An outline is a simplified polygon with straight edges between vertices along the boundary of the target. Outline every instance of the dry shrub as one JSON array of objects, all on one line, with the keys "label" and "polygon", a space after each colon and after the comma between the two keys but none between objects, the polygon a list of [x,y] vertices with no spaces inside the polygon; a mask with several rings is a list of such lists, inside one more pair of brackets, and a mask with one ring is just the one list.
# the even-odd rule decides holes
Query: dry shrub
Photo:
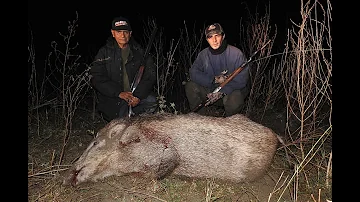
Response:
[{"label": "dry shrub", "polygon": [[331,28],[331,6],[330,1],[322,2],[309,0],[305,3],[301,0],[301,10],[300,12],[302,21],[298,24],[294,22],[294,27],[288,31],[288,41],[285,48],[281,63],[281,78],[285,92],[287,114],[286,135],[289,143],[283,147],[291,154],[293,175],[289,180],[283,191],[290,185],[295,201],[297,201],[299,190],[307,190],[311,193],[319,187],[325,189],[326,198],[331,196],[331,185],[329,181],[331,179],[332,161],[331,137],[332,133],[331,112],[332,114],[332,92],[331,88],[332,66],[332,52],[330,28]]}]

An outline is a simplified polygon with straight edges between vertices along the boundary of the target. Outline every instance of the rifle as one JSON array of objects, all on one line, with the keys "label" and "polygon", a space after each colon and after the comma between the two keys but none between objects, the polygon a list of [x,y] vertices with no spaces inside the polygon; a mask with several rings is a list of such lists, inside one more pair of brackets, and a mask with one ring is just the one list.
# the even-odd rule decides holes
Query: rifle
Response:
[{"label": "rifle", "polygon": [[[155,35],[157,31],[157,27],[156,24],[153,30],[149,41],[145,50],[145,52],[142,61],[142,65],[140,66],[138,71],[136,75],[135,76],[130,88],[130,89],[133,94],[135,90],[140,82],[141,78],[143,74],[144,68],[145,68],[146,58],[151,48],[153,40],[154,40]],[[129,119],[132,115],[136,115],[135,114],[132,109],[131,105],[129,105],[129,108],[128,117]]]},{"label": "rifle", "polygon": [[[220,84],[212,93],[216,93],[218,92],[228,83],[238,74],[251,62],[252,62],[253,58],[254,57],[264,48],[268,45],[271,40],[270,40],[258,50],[254,52],[246,62],[245,62],[233,72],[225,79],[225,81]],[[208,106],[209,105],[211,100],[209,99],[207,99],[207,100],[199,104],[196,108],[192,110],[192,112],[196,112],[204,106]]]}]

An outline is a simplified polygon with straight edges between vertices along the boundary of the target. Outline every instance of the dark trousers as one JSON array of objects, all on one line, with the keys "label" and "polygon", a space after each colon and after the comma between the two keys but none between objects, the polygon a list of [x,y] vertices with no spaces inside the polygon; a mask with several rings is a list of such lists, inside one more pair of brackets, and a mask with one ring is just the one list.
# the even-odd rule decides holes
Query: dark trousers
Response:
[{"label": "dark trousers", "polygon": [[[145,113],[152,113],[156,110],[157,106],[157,100],[155,96],[150,94],[147,98],[141,100],[137,106],[133,107],[132,106],[132,111],[136,114],[134,115]],[[119,118],[126,117],[128,116],[129,112],[129,107],[127,102],[123,100],[122,100],[120,104],[119,117]]]},{"label": "dark trousers", "polygon": [[[120,99],[111,99],[113,100],[107,99],[99,100],[97,107],[98,112],[100,113],[104,120],[108,121],[109,122],[114,119],[118,118],[127,117],[129,112],[129,108],[128,103],[123,100],[119,98]],[[158,105],[157,100],[154,94],[150,94],[146,99],[142,99],[137,106],[133,107],[132,109],[135,114],[135,115],[143,113],[154,113]]]},{"label": "dark trousers", "polygon": [[[245,99],[249,91],[247,89],[244,89],[240,90],[235,90],[231,93],[225,96],[214,103],[213,104],[217,106],[223,106],[225,111],[225,116],[231,116],[231,115],[239,113],[241,111],[245,104]],[[213,92],[213,90],[204,87],[194,82],[190,81],[185,84],[185,90],[188,101],[189,102],[190,110],[192,110],[199,106],[202,102],[207,100],[206,94]]]}]

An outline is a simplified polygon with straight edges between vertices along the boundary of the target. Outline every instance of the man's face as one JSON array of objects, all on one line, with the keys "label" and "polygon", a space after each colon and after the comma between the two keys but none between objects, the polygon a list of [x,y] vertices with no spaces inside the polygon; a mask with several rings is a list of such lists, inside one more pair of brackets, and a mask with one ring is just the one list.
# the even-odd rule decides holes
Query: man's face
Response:
[{"label": "man's face", "polygon": [[207,40],[207,41],[211,47],[212,48],[215,50],[219,48],[221,45],[223,40],[223,36],[224,35],[215,33],[210,35],[209,35],[206,40]]},{"label": "man's face", "polygon": [[111,30],[112,34],[112,35],[115,39],[119,45],[121,47],[125,45],[129,42],[131,35],[131,31],[125,30]]}]

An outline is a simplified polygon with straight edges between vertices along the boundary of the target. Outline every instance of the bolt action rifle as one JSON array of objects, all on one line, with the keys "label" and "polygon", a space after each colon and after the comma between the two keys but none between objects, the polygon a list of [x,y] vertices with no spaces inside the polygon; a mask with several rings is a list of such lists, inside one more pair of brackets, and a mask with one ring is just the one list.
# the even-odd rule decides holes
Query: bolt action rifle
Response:
[{"label": "bolt action rifle", "polygon": [[[130,88],[130,90],[133,94],[135,90],[140,82],[140,81],[142,77],[145,66],[146,60],[146,58],[151,48],[153,40],[154,40],[155,35],[157,31],[157,27],[156,24],[153,30],[149,41],[145,50],[145,52],[143,58],[142,64],[139,69],[136,75],[135,76]],[[132,115],[136,115],[135,114],[132,109],[131,105],[129,105],[128,116],[129,119]]]}]

